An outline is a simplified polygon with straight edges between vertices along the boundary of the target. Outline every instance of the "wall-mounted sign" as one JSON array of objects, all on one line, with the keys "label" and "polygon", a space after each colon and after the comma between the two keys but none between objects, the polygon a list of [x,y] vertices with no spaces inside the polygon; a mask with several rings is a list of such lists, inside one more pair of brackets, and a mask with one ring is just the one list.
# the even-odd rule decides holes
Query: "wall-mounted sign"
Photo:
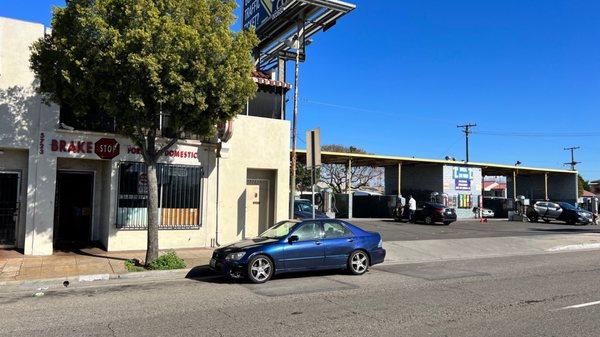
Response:
[{"label": "wall-mounted sign", "polygon": [[473,171],[471,168],[465,167],[453,167],[452,170],[453,175],[453,179],[467,179],[469,180],[473,178]]},{"label": "wall-mounted sign", "polygon": [[40,133],[39,148],[39,154],[42,155],[44,154],[45,150],[44,143],[45,145],[45,133],[43,132]]},{"label": "wall-mounted sign", "polygon": [[71,140],[69,141],[61,139],[52,139],[50,145],[50,150],[53,152],[78,153],[86,154],[87,153],[92,153],[93,146],[92,142],[86,141],[81,141]]},{"label": "wall-mounted sign", "polygon": [[470,191],[471,189],[471,180],[469,179],[455,179],[455,190],[460,191]]},{"label": "wall-mounted sign", "polygon": [[473,178],[473,169],[466,167],[452,167],[452,174],[454,181],[454,189],[457,191],[471,191],[471,181]]},{"label": "wall-mounted sign", "polygon": [[247,29],[251,27],[258,29],[268,22],[281,14],[287,5],[295,0],[244,0],[243,9],[243,28]]},{"label": "wall-mounted sign", "polygon": [[[177,158],[194,158],[194,159],[198,158],[198,152],[196,151],[191,151],[173,150],[169,150],[164,153],[163,156]],[[128,146],[127,149],[127,153],[130,154],[141,154],[141,149],[138,147],[132,146]]]},{"label": "wall-mounted sign", "polygon": [[120,151],[120,146],[118,142],[114,139],[110,138],[101,138],[95,143],[94,148],[94,152],[102,159],[112,159],[119,155]]},{"label": "wall-mounted sign", "polygon": [[143,172],[139,172],[138,174],[138,178],[137,193],[141,195],[148,194],[148,179],[147,174]]}]

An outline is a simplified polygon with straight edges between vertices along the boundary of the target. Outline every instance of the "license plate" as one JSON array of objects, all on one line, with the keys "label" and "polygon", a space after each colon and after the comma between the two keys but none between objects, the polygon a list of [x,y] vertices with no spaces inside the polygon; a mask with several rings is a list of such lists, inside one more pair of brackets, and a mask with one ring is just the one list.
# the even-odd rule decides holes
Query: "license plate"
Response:
[{"label": "license plate", "polygon": [[210,260],[210,266],[211,268],[215,268],[216,264],[216,260],[214,258]]}]

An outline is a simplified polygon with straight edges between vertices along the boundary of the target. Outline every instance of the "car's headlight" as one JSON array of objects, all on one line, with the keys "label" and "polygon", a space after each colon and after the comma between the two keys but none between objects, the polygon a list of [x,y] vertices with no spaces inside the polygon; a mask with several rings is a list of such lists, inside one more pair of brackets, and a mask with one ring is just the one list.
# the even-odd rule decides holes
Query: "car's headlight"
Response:
[{"label": "car's headlight", "polygon": [[378,243],[378,248],[382,248],[382,240],[381,237]]},{"label": "car's headlight", "polygon": [[228,260],[233,261],[237,261],[244,257],[246,253],[247,252],[241,252],[231,253],[227,255],[225,259]]}]

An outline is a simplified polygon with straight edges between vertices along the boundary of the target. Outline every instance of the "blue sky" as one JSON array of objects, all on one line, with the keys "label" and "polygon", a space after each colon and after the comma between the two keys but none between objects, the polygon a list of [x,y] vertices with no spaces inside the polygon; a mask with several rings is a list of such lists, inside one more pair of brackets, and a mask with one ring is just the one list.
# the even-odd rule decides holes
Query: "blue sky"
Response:
[{"label": "blue sky", "polygon": [[[321,127],[324,144],[334,143],[357,146],[378,154],[441,158],[448,155],[464,159],[464,138],[455,125],[467,122],[477,123],[471,142],[471,160],[512,164],[518,160],[529,166],[560,167],[570,158],[564,147],[581,146],[577,154],[580,172],[587,179],[600,179],[600,26],[600,2],[595,0],[554,0],[550,1],[516,0],[492,1],[356,0],[358,8],[327,32],[317,35],[307,51],[307,62],[301,65],[299,125],[301,139],[306,129]],[[49,24],[51,6],[64,4],[64,0],[9,1],[0,0],[0,15]]]}]

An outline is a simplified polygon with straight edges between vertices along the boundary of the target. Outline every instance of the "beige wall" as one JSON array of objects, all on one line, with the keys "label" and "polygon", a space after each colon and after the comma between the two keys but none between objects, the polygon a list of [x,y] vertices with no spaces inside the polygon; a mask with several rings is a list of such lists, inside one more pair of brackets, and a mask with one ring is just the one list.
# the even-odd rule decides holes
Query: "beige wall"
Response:
[{"label": "beige wall", "polygon": [[263,169],[274,170],[275,178],[274,212],[275,222],[288,218],[289,182],[289,148],[290,126],[288,121],[248,116],[238,116],[234,121],[234,132],[230,144],[229,158],[220,160],[220,201],[219,244],[226,244],[242,238],[242,230],[245,225],[245,189],[248,169]]},{"label": "beige wall", "polygon": [[27,22],[8,18],[0,17],[0,46],[4,47],[0,49],[0,89],[5,89],[12,86],[30,86],[34,80],[34,74],[29,68],[29,63],[30,47],[35,41],[44,36],[46,28],[42,24]]}]

